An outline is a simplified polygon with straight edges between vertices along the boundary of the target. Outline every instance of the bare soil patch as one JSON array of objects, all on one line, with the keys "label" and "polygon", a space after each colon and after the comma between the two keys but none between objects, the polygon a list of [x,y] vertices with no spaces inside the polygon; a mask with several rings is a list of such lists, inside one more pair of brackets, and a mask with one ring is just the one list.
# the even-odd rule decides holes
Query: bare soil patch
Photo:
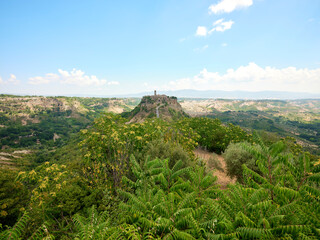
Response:
[{"label": "bare soil patch", "polygon": [[27,150],[17,150],[12,153],[14,154],[29,154],[33,151]]},{"label": "bare soil patch", "polygon": [[[226,164],[223,157],[220,155],[213,153],[200,149],[196,149],[194,152],[197,157],[202,159],[207,165],[210,170],[214,170],[213,175],[218,177],[217,182],[221,187],[221,189],[226,189],[228,184],[237,182],[236,181],[236,179],[231,179],[226,173]],[[219,166],[218,168],[214,168],[212,163],[209,162],[212,161],[216,161]]]}]

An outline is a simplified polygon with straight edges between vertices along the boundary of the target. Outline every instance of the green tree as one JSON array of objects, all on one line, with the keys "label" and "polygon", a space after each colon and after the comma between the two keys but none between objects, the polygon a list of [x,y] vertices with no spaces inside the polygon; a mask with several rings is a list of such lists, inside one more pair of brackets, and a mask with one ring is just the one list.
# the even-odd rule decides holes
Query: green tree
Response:
[{"label": "green tree", "polygon": [[0,224],[4,225],[13,226],[19,216],[24,211],[27,204],[28,199],[29,195],[27,190],[25,186],[20,182],[14,180],[17,176],[17,172],[13,170],[1,169],[0,172]]},{"label": "green tree", "polygon": [[247,151],[242,147],[245,144],[249,146],[251,145],[248,143],[231,143],[227,148],[223,154],[224,159],[226,163],[226,167],[227,173],[230,177],[235,178],[240,182],[243,182],[243,172],[242,165],[244,164],[250,169],[255,170],[253,171],[258,171],[258,168],[255,162],[255,159],[253,155]]}]

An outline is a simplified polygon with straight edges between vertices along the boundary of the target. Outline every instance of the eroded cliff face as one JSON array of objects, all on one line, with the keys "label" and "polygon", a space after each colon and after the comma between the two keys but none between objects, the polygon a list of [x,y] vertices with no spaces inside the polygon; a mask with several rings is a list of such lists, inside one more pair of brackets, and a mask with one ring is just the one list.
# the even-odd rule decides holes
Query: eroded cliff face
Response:
[{"label": "eroded cliff face", "polygon": [[28,121],[34,123],[38,123],[39,119],[37,118],[37,114],[41,112],[47,111],[64,112],[69,111],[72,113],[86,113],[88,110],[81,106],[80,102],[76,100],[67,100],[64,98],[42,97],[2,97],[0,100],[0,113],[4,113],[9,118],[12,120],[21,120],[22,125],[26,125]]},{"label": "eroded cliff face", "polygon": [[178,119],[187,115],[182,109],[181,105],[178,102],[176,97],[171,97],[164,95],[154,95],[150,96],[144,96],[141,101],[139,105],[131,112],[129,118],[130,122],[141,122],[148,118],[160,118],[164,120],[169,121]]},{"label": "eroded cliff face", "polygon": [[[27,125],[29,123],[39,123],[41,115],[54,112],[61,113],[69,113],[65,116],[76,118],[80,117],[80,115],[95,114],[97,115],[102,112],[109,112],[120,113],[124,111],[132,110],[138,103],[136,99],[125,99],[91,98],[69,97],[55,97],[33,96],[16,96],[0,95],[0,117],[2,116],[8,119],[8,121],[15,121],[23,125]],[[0,128],[6,125],[0,122]]]},{"label": "eroded cliff face", "polygon": [[[140,101],[140,99],[95,98],[83,97],[61,97],[26,96],[4,95],[0,95],[0,152],[11,153],[13,149],[21,149],[32,148],[41,144],[45,148],[59,147],[70,139],[71,135],[89,126],[95,118],[99,117],[106,112],[110,112],[119,113],[132,110]],[[1,168],[1,161],[11,162],[4,156],[0,157],[0,166]]]}]

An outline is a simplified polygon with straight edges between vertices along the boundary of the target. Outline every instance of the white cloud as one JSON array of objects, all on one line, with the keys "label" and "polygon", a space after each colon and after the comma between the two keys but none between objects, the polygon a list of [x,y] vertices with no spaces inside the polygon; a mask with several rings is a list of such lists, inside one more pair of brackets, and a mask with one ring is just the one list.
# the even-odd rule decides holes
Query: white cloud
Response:
[{"label": "white cloud", "polygon": [[253,4],[253,0],[221,0],[219,3],[211,5],[209,8],[209,13],[219,14],[220,13],[229,13],[237,9],[246,8],[252,5]]},{"label": "white cloud", "polygon": [[29,78],[29,83],[33,85],[46,84],[50,83],[51,82],[59,80],[59,75],[53,73],[49,73],[47,74],[43,77],[39,76]]},{"label": "white cloud", "polygon": [[234,23],[232,20],[226,21],[223,20],[225,19],[220,19],[213,23],[213,27],[214,26],[209,32],[209,34],[210,34],[215,31],[222,32],[227,31],[225,30],[231,29],[231,28]]},{"label": "white cloud", "polygon": [[314,69],[298,69],[294,67],[290,67],[279,69],[272,67],[267,67],[263,68],[254,63],[250,63],[246,66],[241,66],[236,69],[229,69],[223,74],[216,72],[210,72],[206,69],[204,69],[197,75],[191,78],[185,78],[170,82],[170,83],[164,87],[171,90],[185,89],[210,90],[225,90],[262,91],[266,90],[277,91],[305,92],[316,93],[320,93],[320,68]]},{"label": "white cloud", "polygon": [[20,81],[18,80],[17,79],[15,75],[14,74],[10,74],[10,77],[7,81],[7,83],[16,85],[19,84]]},{"label": "white cloud", "polygon": [[94,75],[88,76],[90,75],[86,75],[83,71],[75,69],[73,69],[69,72],[61,69],[58,69],[58,74],[53,73],[49,73],[44,76],[40,76],[34,77],[29,78],[29,83],[34,85],[43,84],[47,84],[51,82],[56,82],[64,84],[82,86],[94,86],[113,85],[117,85],[120,83],[115,81],[108,82],[107,80],[98,78]]},{"label": "white cloud", "polygon": [[1,76],[0,79],[0,84],[10,84],[17,85],[21,82],[18,80],[17,80],[16,76],[14,74],[10,74],[9,80],[8,78],[5,82],[2,78]]},{"label": "white cloud", "polygon": [[207,45],[202,46],[204,47],[196,48],[195,47],[194,52],[199,53],[200,53],[206,50],[209,46]]},{"label": "white cloud", "polygon": [[206,36],[213,33],[215,31],[219,32],[223,32],[231,28],[234,23],[235,22],[231,20],[227,21],[223,21],[225,20],[222,18],[213,23],[213,28],[208,31],[206,27],[202,26],[198,26],[197,30],[195,35],[198,36]]},{"label": "white cloud", "polygon": [[196,32],[195,36],[196,35],[197,36],[206,36],[207,34],[207,28],[203,26],[198,26]]},{"label": "white cloud", "polygon": [[223,47],[227,47],[229,45],[226,43],[222,43],[221,46]]},{"label": "white cloud", "polygon": [[110,81],[112,82],[107,82],[107,85],[119,85],[119,82],[115,81]]},{"label": "white cloud", "polygon": [[58,71],[60,74],[61,82],[67,84],[82,86],[91,86],[89,85],[101,86],[107,84],[107,80],[103,79],[99,79],[94,75],[89,76],[84,73],[83,71],[74,69],[70,72],[59,69]]}]

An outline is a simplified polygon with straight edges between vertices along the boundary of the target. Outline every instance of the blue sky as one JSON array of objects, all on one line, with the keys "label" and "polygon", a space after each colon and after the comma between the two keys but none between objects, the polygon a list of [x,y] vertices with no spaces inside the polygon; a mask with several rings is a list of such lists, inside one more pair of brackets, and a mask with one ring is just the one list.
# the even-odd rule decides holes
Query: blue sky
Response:
[{"label": "blue sky", "polygon": [[80,0],[57,0],[53,1],[33,0],[1,0],[0,5],[0,93],[49,95],[84,94],[108,95],[144,92],[154,89],[163,90],[191,89],[206,90],[244,90],[253,91],[270,90],[320,93],[320,0],[187,0],[183,1],[165,0],[116,1]]}]

